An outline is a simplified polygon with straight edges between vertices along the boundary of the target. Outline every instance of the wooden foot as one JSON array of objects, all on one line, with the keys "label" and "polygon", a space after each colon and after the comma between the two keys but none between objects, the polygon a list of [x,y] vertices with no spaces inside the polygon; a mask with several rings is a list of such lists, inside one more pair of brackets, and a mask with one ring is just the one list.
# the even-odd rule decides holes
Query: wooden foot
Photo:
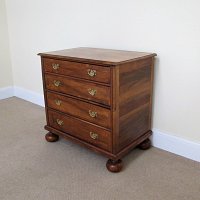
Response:
[{"label": "wooden foot", "polygon": [[150,148],[151,147],[151,143],[150,139],[148,139],[144,140],[141,144],[140,143],[138,147],[143,150],[146,150]]},{"label": "wooden foot", "polygon": [[45,139],[49,142],[54,142],[58,141],[59,137],[59,136],[54,134],[50,132],[45,135]]},{"label": "wooden foot", "polygon": [[109,159],[106,164],[107,169],[111,172],[117,173],[115,172],[120,172],[123,166],[122,161],[123,160],[118,159],[120,160],[114,161],[110,159]]}]

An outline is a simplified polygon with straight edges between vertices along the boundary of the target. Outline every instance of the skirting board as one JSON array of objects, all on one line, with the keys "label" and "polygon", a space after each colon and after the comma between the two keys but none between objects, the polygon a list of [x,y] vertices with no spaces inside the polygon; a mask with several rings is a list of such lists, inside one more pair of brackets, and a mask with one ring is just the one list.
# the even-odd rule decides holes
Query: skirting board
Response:
[{"label": "skirting board", "polygon": [[14,86],[13,88],[13,86],[9,86],[9,87],[0,88],[0,100],[9,98],[15,96],[17,97],[33,103],[44,107],[44,100],[43,95],[37,93],[23,88]]},{"label": "skirting board", "polygon": [[12,97],[14,96],[14,90],[12,86],[10,86],[8,87],[0,88],[0,100]]},{"label": "skirting board", "polygon": [[29,90],[22,88],[14,86],[14,96],[16,96],[17,97],[33,103],[41,106],[44,107],[44,99],[43,95],[39,94],[35,92],[33,92]]},{"label": "skirting board", "polygon": [[165,133],[161,131],[154,129],[153,131],[152,140],[152,144],[153,146],[169,152],[185,157],[189,159],[194,160],[200,162],[200,143],[196,143],[179,137],[173,136],[173,135],[169,133]]},{"label": "skirting board", "polygon": [[[187,140],[183,139],[179,137],[173,136],[173,134],[167,133],[165,133],[156,129],[153,129],[152,141],[152,145],[155,147],[162,149],[175,154],[200,162],[200,144]],[[23,88],[18,87],[14,86],[16,87],[8,87],[0,89],[0,99],[3,99],[15,96],[33,103],[44,107],[44,100],[43,95],[39,94]]]}]

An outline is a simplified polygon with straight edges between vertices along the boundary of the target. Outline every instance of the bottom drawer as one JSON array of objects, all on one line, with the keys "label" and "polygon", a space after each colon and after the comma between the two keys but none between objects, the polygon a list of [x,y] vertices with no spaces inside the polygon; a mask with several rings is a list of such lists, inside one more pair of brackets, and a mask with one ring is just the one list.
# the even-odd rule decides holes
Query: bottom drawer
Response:
[{"label": "bottom drawer", "polygon": [[94,125],[92,125],[89,123],[64,114],[59,113],[55,111],[49,110],[48,109],[48,113],[50,126],[56,129],[76,137],[103,149],[111,152],[112,145],[111,134],[108,130],[106,130]]}]

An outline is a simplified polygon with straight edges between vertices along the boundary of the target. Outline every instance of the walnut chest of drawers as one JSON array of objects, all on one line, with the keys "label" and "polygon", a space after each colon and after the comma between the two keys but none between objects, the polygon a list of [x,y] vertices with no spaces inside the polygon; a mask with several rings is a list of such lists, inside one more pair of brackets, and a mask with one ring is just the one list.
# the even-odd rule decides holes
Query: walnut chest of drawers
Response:
[{"label": "walnut chest of drawers", "polygon": [[60,136],[82,145],[96,152],[101,153],[109,158],[106,165],[108,170],[112,172],[119,172],[122,168],[122,157],[135,147],[139,147],[142,149],[147,149],[151,146],[149,138],[151,134],[151,105],[152,93],[154,58],[157,54],[139,52],[114,50],[91,48],[75,48],[66,50],[44,53],[40,53],[42,65],[43,82],[47,124],[44,128],[49,131],[46,135],[47,142],[56,142]]}]

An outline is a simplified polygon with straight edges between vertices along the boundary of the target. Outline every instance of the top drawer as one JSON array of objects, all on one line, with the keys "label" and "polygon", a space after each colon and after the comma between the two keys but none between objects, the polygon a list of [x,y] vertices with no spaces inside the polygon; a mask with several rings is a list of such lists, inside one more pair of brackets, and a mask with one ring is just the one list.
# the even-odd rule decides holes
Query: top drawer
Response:
[{"label": "top drawer", "polygon": [[43,61],[44,71],[47,72],[55,73],[65,75],[81,78],[95,81],[100,82],[106,83],[110,83],[110,68],[101,66],[73,62],[61,60],[46,58],[44,58]]}]

